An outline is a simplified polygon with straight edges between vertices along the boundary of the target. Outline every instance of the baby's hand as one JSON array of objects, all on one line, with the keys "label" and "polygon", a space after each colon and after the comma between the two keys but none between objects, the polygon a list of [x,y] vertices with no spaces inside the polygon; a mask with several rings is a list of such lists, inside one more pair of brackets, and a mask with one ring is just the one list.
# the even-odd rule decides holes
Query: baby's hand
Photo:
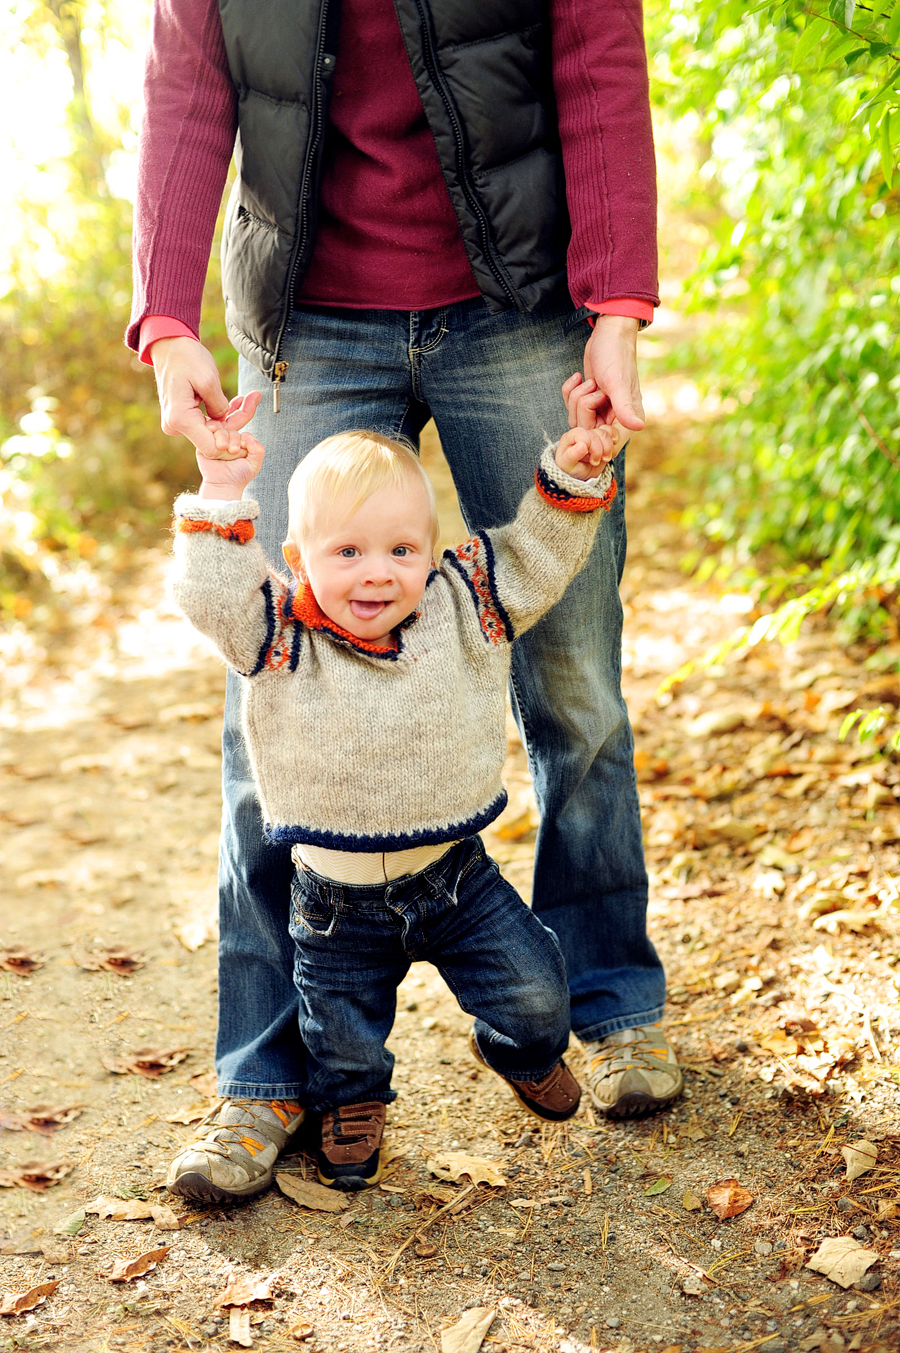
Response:
[{"label": "baby's hand", "polygon": [[240,498],[245,488],[258,473],[261,467],[265,453],[264,448],[251,434],[232,430],[217,430],[214,435],[217,457],[205,456],[198,449],[196,456],[203,480],[199,496],[227,500]]},{"label": "baby's hand", "polygon": [[602,424],[593,429],[573,428],[566,431],[560,439],[555,452],[556,463],[563,470],[575,478],[584,481],[595,478],[615,455],[619,437],[618,429]]}]

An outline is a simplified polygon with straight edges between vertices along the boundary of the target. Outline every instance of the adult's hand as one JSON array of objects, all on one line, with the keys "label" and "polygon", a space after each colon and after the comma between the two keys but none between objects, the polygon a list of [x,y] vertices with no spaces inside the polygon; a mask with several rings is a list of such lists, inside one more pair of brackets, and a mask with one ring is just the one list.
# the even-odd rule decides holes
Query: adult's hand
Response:
[{"label": "adult's hand", "polygon": [[249,423],[261,399],[258,391],[228,401],[223,391],[214,358],[197,340],[186,337],[159,338],[150,348],[160,401],[162,430],[168,435],[185,435],[202,455],[215,459],[220,455],[215,442],[216,430],[238,431]]},{"label": "adult's hand", "polygon": [[585,349],[584,366],[584,381],[594,381],[596,389],[593,395],[582,395],[577,401],[566,396],[570,427],[592,427],[617,421],[629,431],[641,431],[645,421],[636,361],[636,344],[638,321],[629,317],[599,314]]}]

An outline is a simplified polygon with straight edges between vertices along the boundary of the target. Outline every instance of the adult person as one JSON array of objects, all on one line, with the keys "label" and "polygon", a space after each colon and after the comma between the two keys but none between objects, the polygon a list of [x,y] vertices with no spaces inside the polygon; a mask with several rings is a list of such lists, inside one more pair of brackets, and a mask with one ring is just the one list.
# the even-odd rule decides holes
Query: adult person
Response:
[{"label": "adult person", "polygon": [[[656,305],[655,175],[640,0],[155,0],[147,65],[135,229],[135,300],[127,341],[156,369],[164,428],[214,455],[214,431],[249,422],[270,453],[257,485],[269,559],[280,559],[287,482],[299,458],[326,435],[361,426],[416,439],[429,414],[436,422],[469,528],[509,521],[531,476],[542,440],[557,426],[560,386],[577,369],[597,386],[579,418],[643,427],[635,336]],[[615,1117],[652,1111],[681,1092],[681,1072],[661,1030],[665,975],[646,933],[646,887],[630,728],[619,688],[621,617],[618,589],[625,553],[623,458],[619,458],[619,498],[588,565],[557,608],[524,639],[513,665],[511,693],[541,811],[534,870],[533,909],[559,936],[569,973],[574,1030],[586,1047],[589,1087],[599,1109]],[[192,1196],[227,1200],[265,1188],[276,1156],[302,1119],[303,1062],[286,924],[291,855],[265,844],[232,689],[226,705],[217,1054],[220,1105],[170,1170],[169,1188]],[[229,202],[222,245],[226,327],[241,356],[239,395],[227,401],[212,356],[198,341],[201,294],[218,207],[234,147],[238,175]]]}]

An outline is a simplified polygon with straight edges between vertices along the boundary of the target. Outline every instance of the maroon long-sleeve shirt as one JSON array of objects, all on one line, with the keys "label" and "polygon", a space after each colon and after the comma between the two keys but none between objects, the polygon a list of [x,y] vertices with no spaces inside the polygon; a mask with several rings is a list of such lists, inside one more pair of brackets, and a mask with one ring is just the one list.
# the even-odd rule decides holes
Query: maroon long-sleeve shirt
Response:
[{"label": "maroon long-sleeve shirt", "polygon": [[[297,299],[313,304],[359,308],[425,309],[479,295],[404,48],[392,0],[343,0],[316,247]],[[567,263],[572,301],[648,318],[658,300],[656,277],[656,190],[640,0],[550,0],[553,70],[572,230]],[[236,95],[228,70],[217,0],[155,0],[147,64],[135,221],[135,296],[127,342],[138,347],[141,322],[149,316],[167,316],[196,333],[212,235],[233,148],[236,125]]]}]

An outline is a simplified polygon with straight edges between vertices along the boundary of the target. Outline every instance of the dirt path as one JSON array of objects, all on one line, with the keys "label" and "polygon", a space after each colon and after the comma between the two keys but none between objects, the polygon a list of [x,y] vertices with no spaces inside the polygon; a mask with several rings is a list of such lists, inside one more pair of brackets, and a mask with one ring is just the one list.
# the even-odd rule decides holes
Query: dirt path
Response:
[{"label": "dirt path", "polygon": [[[667,1114],[639,1124],[610,1125],[584,1110],[568,1129],[538,1129],[466,1054],[466,1022],[433,972],[417,964],[403,988],[393,1037],[401,1096],[391,1115],[392,1162],[383,1184],[334,1215],[299,1206],[277,1190],[231,1212],[172,1203],[181,1229],[90,1214],[67,1235],[53,1229],[95,1198],[165,1204],[161,1184],[169,1158],[210,1104],[215,979],[214,902],[222,671],[161,601],[159,557],[117,596],[81,600],[79,643],[58,650],[23,639],[11,663],[0,763],[0,816],[4,828],[0,947],[13,967],[41,960],[30,975],[0,970],[0,1180],[7,1238],[0,1245],[0,1288],[9,1298],[56,1281],[44,1305],[0,1319],[0,1347],[72,1350],[232,1349],[227,1308],[215,1303],[233,1275],[272,1280],[249,1311],[248,1343],[265,1350],[430,1350],[470,1306],[496,1309],[485,1349],[732,1350],[897,1349],[900,1226],[898,840],[897,768],[836,740],[842,708],[900,697],[897,645],[867,663],[820,628],[785,650],[759,649],[721,674],[696,676],[659,703],[659,679],[732,629],[742,602],[686,583],[677,566],[685,545],[675,519],[681,469],[648,434],[630,451],[630,553],[625,661],[653,887],[652,928],[671,977],[668,1027],[686,1065],[686,1096]],[[526,894],[535,817],[522,750],[510,732],[510,807],[486,840],[513,882]],[[823,1238],[849,1235],[876,1260],[859,1286],[845,1289],[804,1266]],[[492,1161],[503,1184],[441,1178],[428,1165],[455,1151]],[[711,1184],[735,1179],[754,1199],[742,1214],[719,1221],[705,1199]],[[169,1247],[146,1276],[111,1284],[111,1264]],[[849,1183],[842,1147],[864,1137],[870,1144],[867,1173]],[[108,1069],[151,1049],[158,1077]],[[133,975],[87,968],[114,945],[113,967],[144,956]],[[300,1153],[284,1163],[295,1182],[309,1172]]]}]

